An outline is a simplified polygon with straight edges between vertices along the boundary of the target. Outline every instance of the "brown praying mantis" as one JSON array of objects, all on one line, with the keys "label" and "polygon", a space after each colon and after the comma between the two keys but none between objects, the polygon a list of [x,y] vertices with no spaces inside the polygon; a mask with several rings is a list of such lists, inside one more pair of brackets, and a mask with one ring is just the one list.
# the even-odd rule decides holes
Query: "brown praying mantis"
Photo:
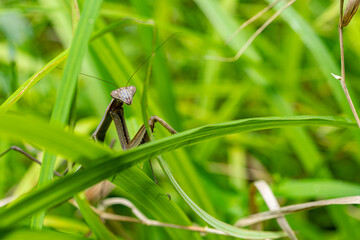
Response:
[{"label": "brown praying mantis", "polygon": [[[112,121],[114,121],[118,136],[121,146],[124,151],[145,143],[149,141],[150,139],[146,129],[145,124],[142,125],[134,137],[131,140],[130,138],[127,127],[124,114],[124,104],[131,105],[133,100],[133,97],[136,92],[136,86],[130,86],[126,87],[119,88],[111,92],[112,99],[109,105],[106,110],[104,115],[100,123],[95,131],[92,136],[95,140],[103,142],[107,131]],[[170,125],[158,116],[151,116],[148,121],[149,126],[151,131],[153,132],[156,122],[160,123],[164,127],[172,134],[177,133]],[[150,160],[149,159],[150,166],[154,179],[155,183],[157,183]]]},{"label": "brown praying mantis", "polygon": [[[108,129],[113,119],[117,132],[122,149],[125,150],[130,149],[137,146],[149,141],[149,137],[146,130],[145,124],[142,125],[134,137],[130,139],[128,131],[125,120],[124,111],[124,104],[131,105],[133,100],[133,97],[136,92],[136,86],[125,87],[119,88],[111,92],[112,99],[109,105],[106,110],[104,115],[100,123],[95,131],[92,135],[93,138],[98,141],[104,141],[105,136]],[[164,127],[171,133],[175,134],[176,132],[171,126],[162,119],[157,116],[151,116],[148,121],[151,131],[153,131],[156,122],[160,123]]]}]

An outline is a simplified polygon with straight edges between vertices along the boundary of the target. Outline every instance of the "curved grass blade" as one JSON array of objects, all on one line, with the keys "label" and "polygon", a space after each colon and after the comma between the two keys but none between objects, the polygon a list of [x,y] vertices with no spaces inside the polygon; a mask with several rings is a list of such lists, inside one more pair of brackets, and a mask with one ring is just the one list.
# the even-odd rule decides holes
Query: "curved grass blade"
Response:
[{"label": "curved grass blade", "polygon": [[213,217],[207,213],[191,200],[191,198],[184,192],[175,179],[172,174],[166,163],[161,156],[158,156],[159,163],[167,176],[170,180],[173,186],[176,190],[197,215],[198,215],[207,223],[213,227],[217,229],[225,232],[232,236],[241,238],[250,239],[278,238],[286,236],[286,234],[282,232],[266,232],[254,231],[243,229],[238,228],[223,222]]},{"label": "curved grass blade", "polygon": [[[34,117],[26,117],[14,114],[0,114],[0,131],[2,136],[29,142],[45,148],[52,152],[73,160],[84,165],[90,163],[92,158],[97,158],[107,155],[114,151],[104,146],[96,143],[87,138],[78,136],[70,133],[56,126],[51,126],[46,122]],[[206,140],[231,134],[261,130],[266,129],[312,125],[318,125],[348,128],[353,127],[357,127],[355,123],[346,118],[326,116],[292,116],[288,117],[264,117],[243,119],[220,123],[206,125],[175,134],[167,137],[150,142],[130,151],[139,151],[138,148],[143,149],[148,149],[155,147],[155,151],[169,151],[173,149],[184,147]]]},{"label": "curved grass blade", "polygon": [[[49,126],[40,121],[31,120],[31,126],[28,119],[15,115],[7,114],[5,115],[0,115],[0,131],[5,136],[21,139],[25,141],[32,142],[42,146],[54,152],[60,153],[66,157],[74,157],[73,160],[84,165],[85,169],[70,176],[67,176],[31,193],[8,208],[1,211],[0,216],[0,227],[6,227],[11,225],[34,213],[57,204],[69,198],[76,193],[100,181],[126,169],[139,162],[144,161],[171,150],[229,134],[274,128],[309,125],[325,125],[341,127],[356,127],[355,123],[343,118],[311,116],[281,117],[254,118],[209,125],[193,129],[142,145],[137,148],[123,152],[109,155],[110,150],[106,151],[99,145],[87,139],[76,136],[54,126]],[[100,157],[100,156],[108,155],[108,157]],[[96,155],[97,159],[91,158]],[[95,149],[90,149],[92,145]]]}]

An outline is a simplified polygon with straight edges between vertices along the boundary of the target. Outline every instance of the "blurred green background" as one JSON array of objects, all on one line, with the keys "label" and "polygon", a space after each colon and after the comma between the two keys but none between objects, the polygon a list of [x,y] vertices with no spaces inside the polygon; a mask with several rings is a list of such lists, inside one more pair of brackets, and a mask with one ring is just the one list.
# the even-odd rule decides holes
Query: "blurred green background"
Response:
[{"label": "blurred green background", "polygon": [[[80,72],[112,82],[121,87],[150,54],[153,44],[159,45],[172,34],[176,33],[155,55],[149,89],[149,115],[157,115],[164,119],[179,132],[203,125],[253,117],[307,115],[352,116],[339,82],[332,77],[330,73],[340,74],[338,35],[338,1],[312,0],[298,1],[288,9],[261,34],[238,61],[230,63],[208,60],[206,56],[232,57],[245,42],[275,11],[270,11],[242,31],[226,46],[225,41],[238,26],[262,9],[272,1],[201,0],[187,1],[144,0],[118,1],[105,0],[95,27],[96,31],[122,18],[155,21],[157,41],[153,43],[153,27],[142,24],[126,24],[91,42]],[[348,130],[322,126],[314,127],[274,129],[227,136],[169,153],[164,155],[180,185],[197,204],[217,218],[232,224],[240,218],[249,215],[249,189],[252,181],[262,179],[270,183],[282,206],[314,200],[356,195],[360,194],[360,167],[359,134],[357,130]],[[69,47],[73,36],[70,0],[10,1],[0,1],[0,102],[5,101],[18,87],[58,54]],[[289,223],[302,239],[360,239],[360,209],[354,206],[336,206],[322,208],[288,216]],[[80,74],[76,99],[70,123],[78,134],[90,137],[111,99],[110,93],[115,87]],[[15,104],[9,111],[49,120],[54,104],[57,89],[63,70],[54,69]],[[15,192],[26,192],[36,184],[39,168],[18,153],[11,153],[0,159],[0,198],[5,198]],[[347,84],[356,107],[360,90],[358,83],[360,74],[359,17],[355,17],[344,33]],[[134,224],[118,223],[110,226],[124,239],[150,239],[167,239],[164,229]],[[132,136],[142,123],[140,104],[141,91],[147,68],[146,63],[130,82],[138,88],[133,107],[124,107]],[[81,219],[69,205],[51,210],[48,219],[59,220],[48,225],[62,231],[59,221],[63,217],[84,225]],[[184,210],[193,222],[204,225],[177,195],[155,163],[156,175],[161,185]],[[22,142],[11,142],[1,139],[0,152],[12,145],[23,146],[40,158],[41,152]],[[279,230],[275,220],[264,222],[265,230]],[[168,135],[162,128],[155,127],[155,139]],[[107,138],[108,143],[117,136],[112,126]],[[256,197],[261,210],[267,209],[261,197]],[[150,174],[148,164],[143,164],[143,170]],[[116,143],[115,148],[120,150],[120,144]],[[115,190],[112,195],[122,195]],[[119,211],[129,211],[122,207]]]}]

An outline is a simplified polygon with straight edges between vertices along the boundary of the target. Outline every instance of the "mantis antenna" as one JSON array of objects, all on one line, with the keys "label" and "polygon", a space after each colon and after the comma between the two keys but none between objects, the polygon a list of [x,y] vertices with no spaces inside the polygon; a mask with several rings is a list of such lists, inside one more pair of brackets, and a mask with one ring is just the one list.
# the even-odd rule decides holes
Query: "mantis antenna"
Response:
[{"label": "mantis antenna", "polygon": [[[114,86],[118,88],[119,87],[115,84],[109,81],[93,76],[88,74],[82,73],[77,73],[80,75],[95,79],[101,81],[102,81],[109,84]],[[56,68],[62,70],[64,69],[62,68],[57,66]]]},{"label": "mantis antenna", "polygon": [[126,83],[126,88],[128,85],[128,84],[133,77],[140,69],[150,58],[154,56],[157,51],[169,40],[176,34],[178,33],[174,33],[171,35],[165,40],[150,54],[142,63],[130,77]]}]

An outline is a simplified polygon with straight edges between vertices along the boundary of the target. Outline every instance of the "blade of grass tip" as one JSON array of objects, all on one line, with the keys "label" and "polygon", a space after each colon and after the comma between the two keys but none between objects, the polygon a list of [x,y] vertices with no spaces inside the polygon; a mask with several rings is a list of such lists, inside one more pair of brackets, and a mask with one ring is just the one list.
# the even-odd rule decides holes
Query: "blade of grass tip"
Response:
[{"label": "blade of grass tip", "polygon": [[74,196],[74,197],[79,208],[86,222],[95,235],[100,239],[104,239],[115,240],[117,239],[105,226],[101,221],[98,215],[91,209],[84,193],[82,193]]},{"label": "blade of grass tip", "polygon": [[[51,118],[51,122],[56,124],[65,125],[69,118],[72,102],[74,98],[77,84],[77,76],[80,70],[82,59],[87,49],[89,39],[94,26],[95,21],[100,11],[100,7],[102,3],[102,0],[91,1],[87,0],[84,4],[83,11],[69,51],[69,58],[65,66],[62,80],[58,89],[57,96]],[[43,158],[39,180],[38,187],[42,187],[52,181],[55,162],[55,156],[45,152]],[[45,212],[41,212],[33,217],[31,226],[35,229],[42,229]]]},{"label": "blade of grass tip", "polygon": [[238,228],[223,222],[213,217],[207,213],[192,201],[188,195],[184,192],[173,176],[171,172],[166,163],[160,155],[158,158],[159,162],[163,170],[171,182],[173,186],[179,194],[192,209],[198,215],[207,223],[213,227],[226,233],[232,236],[241,238],[250,239],[261,239],[268,238],[272,239],[287,236],[282,232],[269,232],[255,231],[243,229]]},{"label": "blade of grass tip", "polygon": [[[275,196],[269,186],[265,181],[262,180],[254,182],[254,184],[260,193],[269,209],[272,210],[277,210],[281,207],[280,206]],[[286,219],[284,216],[279,216],[276,220],[283,231],[287,233],[288,237],[293,240],[297,240],[297,238]]]}]

